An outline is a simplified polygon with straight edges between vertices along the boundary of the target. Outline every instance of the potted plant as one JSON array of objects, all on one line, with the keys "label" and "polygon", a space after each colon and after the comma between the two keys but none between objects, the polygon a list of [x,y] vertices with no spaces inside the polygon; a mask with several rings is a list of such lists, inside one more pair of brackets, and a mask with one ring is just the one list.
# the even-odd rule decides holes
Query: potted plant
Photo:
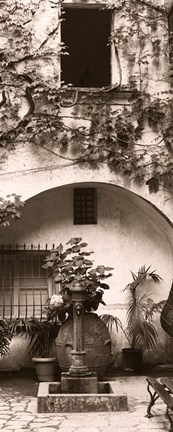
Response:
[{"label": "potted plant", "polygon": [[67,371],[71,364],[71,352],[73,348],[72,335],[72,320],[73,310],[71,298],[71,288],[75,282],[79,282],[83,285],[85,294],[84,309],[84,346],[86,353],[87,364],[89,368],[97,373],[98,378],[102,377],[109,364],[110,358],[110,347],[111,343],[109,333],[103,321],[94,313],[97,309],[100,303],[105,304],[102,298],[105,289],[109,289],[109,285],[103,281],[112,275],[110,272],[112,268],[99,265],[93,268],[93,261],[88,258],[92,252],[83,251],[88,243],[82,242],[82,238],[72,238],[67,243],[65,247],[61,244],[47,256],[43,267],[50,270],[51,275],[53,275],[55,283],[60,286],[59,294],[52,297],[47,307],[47,313],[48,319],[58,318],[62,324],[56,341],[57,349],[57,356],[60,367],[63,371]]},{"label": "potted plant", "polygon": [[55,339],[58,333],[59,328],[59,324],[53,321],[45,319],[46,320],[40,321],[35,317],[31,317],[27,319],[17,319],[11,323],[11,332],[12,336],[24,336],[28,339],[29,345],[29,354],[35,364],[36,371],[37,377],[39,381],[54,381],[56,372],[56,358],[51,354],[55,346]]},{"label": "potted plant", "polygon": [[151,271],[151,266],[147,267],[143,266],[138,270],[137,275],[131,272],[133,281],[125,287],[124,291],[128,291],[128,308],[126,316],[126,327],[124,328],[120,319],[109,314],[103,315],[101,317],[109,329],[110,335],[115,327],[118,332],[118,327],[122,330],[130,347],[122,349],[123,359],[123,369],[131,371],[138,371],[141,369],[142,361],[142,354],[144,350],[154,349],[157,343],[157,331],[153,323],[150,303],[153,305],[152,301],[148,299],[151,291],[143,292],[144,283],[145,281],[145,291],[148,284],[152,281],[155,283],[160,283],[161,278],[155,271]]},{"label": "potted plant", "polygon": [[0,356],[2,357],[9,353],[9,348],[12,336],[10,329],[10,327],[6,319],[1,318],[0,321]]}]

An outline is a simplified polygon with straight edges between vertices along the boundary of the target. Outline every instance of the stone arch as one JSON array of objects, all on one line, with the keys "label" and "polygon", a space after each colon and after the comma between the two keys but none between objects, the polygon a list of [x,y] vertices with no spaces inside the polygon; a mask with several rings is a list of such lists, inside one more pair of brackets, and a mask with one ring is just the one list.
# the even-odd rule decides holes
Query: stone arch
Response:
[{"label": "stone arch", "polygon": [[27,200],[46,191],[64,186],[82,183],[92,183],[99,184],[103,183],[120,187],[124,190],[134,193],[134,195],[143,198],[148,202],[152,204],[169,219],[172,220],[172,201],[170,195],[164,191],[159,191],[156,193],[150,193],[147,185],[139,185],[136,183],[131,181],[124,177],[114,173],[111,173],[108,167],[105,164],[98,169],[93,170],[77,166],[73,164],[67,166],[57,167],[57,165],[50,165],[46,168],[38,168],[30,170],[23,170],[8,174],[4,173],[1,177],[1,185],[0,192],[2,195],[14,193],[14,184],[15,186],[15,193],[21,195],[24,200]]},{"label": "stone arch", "polygon": [[[26,201],[21,220],[13,222],[9,228],[1,229],[1,241],[5,243],[36,244],[45,247],[46,243],[51,248],[53,244],[65,243],[72,237],[82,237],[88,244],[89,250],[94,250],[93,256],[97,264],[103,264],[116,268],[110,284],[112,288],[106,295],[108,304],[121,303],[123,295],[122,291],[125,285],[131,281],[130,271],[136,272],[141,265],[152,266],[164,279],[156,293],[156,300],[166,298],[170,289],[173,271],[172,267],[173,259],[173,235],[172,224],[164,214],[155,206],[142,197],[116,184],[92,180],[85,182],[67,182],[56,187],[48,188],[41,184],[41,188],[45,190],[35,194],[37,188],[30,190],[30,196]],[[97,187],[98,203],[98,223],[94,225],[73,225],[73,190],[75,186],[84,187]]]}]

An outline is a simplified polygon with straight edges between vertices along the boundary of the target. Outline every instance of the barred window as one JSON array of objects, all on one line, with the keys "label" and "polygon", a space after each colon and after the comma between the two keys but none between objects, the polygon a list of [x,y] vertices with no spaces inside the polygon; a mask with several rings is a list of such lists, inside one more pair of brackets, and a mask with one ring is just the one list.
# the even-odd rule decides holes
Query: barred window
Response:
[{"label": "barred window", "polygon": [[96,189],[94,188],[75,188],[74,191],[74,224],[96,224],[97,222],[96,193]]},{"label": "barred window", "polygon": [[12,319],[15,318],[26,318],[31,316],[35,316],[38,318],[42,318],[44,314],[45,301],[53,294],[53,283],[52,278],[48,278],[46,270],[42,266],[44,263],[45,256],[48,254],[48,250],[30,249],[18,249],[18,247],[8,249],[1,246],[0,251],[0,315],[6,318]]}]

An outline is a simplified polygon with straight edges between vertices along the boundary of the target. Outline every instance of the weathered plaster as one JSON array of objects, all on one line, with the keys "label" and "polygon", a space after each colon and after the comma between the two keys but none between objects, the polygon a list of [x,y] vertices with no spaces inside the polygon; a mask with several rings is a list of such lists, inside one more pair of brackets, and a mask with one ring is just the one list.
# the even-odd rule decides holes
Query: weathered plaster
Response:
[{"label": "weathered plaster", "polygon": [[[99,263],[103,262],[115,268],[113,276],[110,280],[111,290],[105,294],[108,304],[124,303],[126,297],[122,292],[123,287],[129,282],[130,270],[135,272],[142,264],[154,266],[163,278],[160,288],[156,290],[156,298],[163,299],[163,293],[167,295],[171,285],[172,273],[173,236],[172,228],[159,212],[144,200],[126,190],[111,184],[91,182],[77,183],[51,189],[33,197],[26,202],[21,220],[15,221],[8,227],[1,230],[1,241],[6,244],[39,244],[44,248],[46,244],[52,249],[52,244],[64,243],[72,237],[80,236],[89,243],[89,248],[94,251],[93,258]],[[96,187],[97,191],[98,220],[96,225],[73,225],[73,187],[82,185]]]},{"label": "weathered plaster", "polygon": [[[152,297],[157,301],[167,297],[171,284],[172,276],[173,232],[172,227],[173,219],[172,196],[162,188],[156,193],[150,193],[147,184],[139,185],[112,171],[104,163],[94,170],[86,164],[80,167],[66,154],[59,153],[56,145],[52,148],[49,141],[49,132],[40,139],[37,135],[34,143],[28,142],[27,136],[16,145],[16,149],[10,152],[8,156],[1,165],[0,184],[0,195],[4,196],[14,192],[22,196],[26,203],[21,220],[13,222],[9,228],[1,229],[1,242],[8,243],[18,243],[50,245],[66,241],[73,236],[81,236],[89,243],[89,249],[95,252],[93,256],[98,264],[103,263],[115,268],[114,275],[110,281],[111,289],[105,296],[107,306],[102,312],[109,311],[125,320],[126,306],[126,297],[122,291],[124,287],[130,280],[130,270],[136,272],[141,265],[152,265],[163,278],[161,284],[153,289]],[[26,6],[37,5],[38,9],[28,26],[31,32],[31,51],[35,54],[44,47],[42,58],[37,57],[23,61],[13,66],[15,71],[21,74],[26,73],[39,81],[58,89],[60,82],[60,70],[58,45],[60,38],[58,23],[59,10],[48,0],[25,1],[17,0],[17,4]],[[73,187],[78,185],[85,186],[89,185],[97,188],[98,194],[98,224],[93,226],[73,226]],[[168,70],[168,62],[161,53],[159,67],[151,60],[150,65],[150,73],[143,84],[147,86],[147,90],[156,95],[163,93],[163,99],[170,86],[169,80],[165,80]],[[140,49],[136,35],[131,37],[126,47],[126,53],[120,43],[119,52],[122,71],[122,85],[127,86],[130,74],[138,72],[138,67],[135,61],[130,70],[127,55],[129,48],[137,61]],[[20,89],[7,91],[9,103],[9,113],[17,102],[18,108],[17,113],[21,119],[29,111],[25,93],[26,83],[21,82]],[[121,109],[122,104],[128,104],[127,97],[120,98],[117,94],[102,93],[99,97],[93,93],[91,103],[96,104],[96,100],[102,98],[102,104],[106,103],[114,109]],[[141,3],[155,6],[163,9],[164,31],[167,30],[167,13],[171,8],[173,4],[172,0],[149,0]],[[155,355],[155,360],[160,359],[164,361],[168,358],[165,346],[170,347],[158,321],[158,326],[160,338],[160,346]],[[86,95],[79,91],[78,104],[74,107],[61,109],[61,115],[69,117],[75,109],[79,114]],[[117,58],[113,54],[112,65],[112,84],[119,83],[121,73],[117,69]],[[158,136],[147,127],[142,139],[142,144],[153,144]],[[8,42],[11,48],[10,34],[0,34],[1,48],[8,50]],[[46,104],[43,94],[35,98],[37,110],[40,114]],[[128,23],[128,19],[122,23],[119,19],[119,12],[115,12],[114,28]],[[120,339],[116,334],[115,343],[118,347],[118,353],[124,342],[121,334]],[[162,39],[162,49],[166,50],[168,35]],[[10,364],[21,364],[18,355],[16,363],[10,360]],[[162,25],[158,30],[163,37]],[[16,123],[16,117],[9,120]],[[74,100],[75,92],[73,92],[71,101]],[[47,37],[56,29],[52,37]],[[10,80],[11,75],[4,78]],[[151,55],[151,45],[148,49]],[[121,3],[117,0],[117,7]],[[72,124],[77,124],[73,119]],[[49,106],[48,110],[54,109]],[[146,64],[143,68],[147,70]]]},{"label": "weathered plaster", "polygon": [[[73,164],[73,162],[68,162],[62,165],[57,163],[51,164],[49,159],[46,159],[46,165],[44,165],[44,155],[48,153],[41,152],[40,158],[43,162],[43,166],[39,168],[37,166],[39,155],[34,159],[30,169],[20,169],[1,174],[0,194],[3,195],[14,193],[14,183],[15,185],[15,192],[20,195],[25,200],[39,193],[56,187],[78,183],[95,182],[99,183],[104,181],[106,183],[120,186],[140,196],[150,202],[154,205],[173,222],[172,205],[172,199],[167,193],[162,191],[150,194],[147,185],[140,186],[137,184],[128,181],[123,176],[112,174],[109,169],[105,164],[98,169],[92,170],[89,168],[80,167]],[[55,159],[55,157],[51,157],[51,161]],[[27,158],[25,162],[27,163]]]},{"label": "weathered plaster", "polygon": [[[127,306],[127,295],[123,290],[126,284],[132,281],[130,271],[136,272],[141,265],[151,266],[159,273],[163,280],[159,285],[153,285],[147,289],[148,293],[148,298],[152,298],[156,302],[167,298],[172,281],[173,245],[173,234],[172,227],[152,205],[133,193],[112,184],[90,182],[86,183],[77,183],[51,189],[34,196],[26,202],[21,219],[12,223],[9,227],[0,230],[1,240],[4,244],[24,244],[37,246],[39,243],[41,248],[56,246],[61,242],[65,244],[71,237],[80,236],[88,243],[87,249],[95,251],[92,256],[96,265],[103,263],[114,268],[113,275],[109,280],[110,290],[105,292],[104,299],[107,306],[99,307],[99,313],[109,313],[119,317],[125,325]],[[84,186],[97,187],[98,213],[98,223],[94,225],[73,225],[73,187]],[[154,353],[147,354],[146,361],[168,361],[171,351],[166,337],[160,326],[159,315],[156,315],[156,323],[159,334],[159,345]],[[115,361],[121,364],[121,348],[127,344],[120,332],[114,335],[114,343]],[[14,350],[15,366],[17,362],[16,350]],[[167,351],[164,350],[167,343]]]}]

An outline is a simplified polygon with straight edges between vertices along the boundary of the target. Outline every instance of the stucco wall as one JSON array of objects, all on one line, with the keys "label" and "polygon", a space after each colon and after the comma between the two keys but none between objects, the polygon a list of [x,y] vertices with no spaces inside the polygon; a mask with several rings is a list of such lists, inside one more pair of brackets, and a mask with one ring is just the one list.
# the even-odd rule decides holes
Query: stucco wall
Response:
[{"label": "stucco wall", "polygon": [[[93,258],[97,264],[102,263],[115,268],[113,276],[110,280],[111,290],[106,295],[106,299],[109,304],[124,302],[123,288],[129,281],[131,269],[135,273],[141,265],[145,264],[157,269],[163,280],[157,295],[158,300],[163,299],[163,291],[167,294],[171,285],[172,273],[172,254],[171,227],[156,210],[135,195],[116,186],[96,183],[88,183],[97,189],[97,208],[98,220],[96,225],[73,225],[73,188],[80,184],[69,185],[65,187],[52,189],[33,197],[26,202],[21,219],[13,222],[9,227],[1,228],[1,242],[7,244],[39,244],[51,248],[53,244],[65,243],[72,237],[82,237],[88,244],[89,250],[94,250]],[[89,185],[83,182],[83,186]]]},{"label": "stucco wall", "polygon": [[[73,187],[78,185],[72,185],[51,189],[33,197],[26,202],[21,220],[15,221],[8,227],[0,230],[1,241],[6,244],[39,244],[42,248],[46,244],[51,248],[53,244],[65,243],[72,237],[82,237],[88,244],[88,251],[94,250],[92,257],[96,263],[114,267],[113,275],[109,280],[110,290],[106,292],[104,298],[107,306],[99,308],[99,313],[111,313],[120,318],[125,324],[125,316],[127,309],[127,294],[123,292],[125,285],[132,281],[130,271],[136,272],[141,265],[152,266],[153,270],[157,270],[163,281],[158,285],[150,284],[148,296],[156,302],[167,298],[170,289],[172,277],[172,253],[173,249],[172,228],[162,215],[148,203],[139,197],[119,187],[111,185],[98,183],[85,183],[81,186],[91,186],[97,188],[98,211],[98,223],[94,225],[73,225]],[[147,354],[146,360],[151,362],[168,361],[172,354],[170,340],[161,329],[158,315],[155,320],[159,333],[159,344],[156,352]],[[121,362],[121,350],[125,342],[121,333],[114,334],[114,350],[116,362]],[[165,353],[165,343],[168,347]]]},{"label": "stucco wall", "polygon": [[[87,241],[89,250],[94,250],[93,258],[97,264],[106,264],[115,268],[113,276],[110,280],[110,291],[105,293],[106,307],[98,312],[110,312],[125,320],[126,306],[126,295],[122,291],[125,285],[131,281],[130,270],[136,272],[141,265],[151,266],[159,273],[163,280],[159,286],[152,287],[152,298],[158,301],[167,297],[171,285],[172,275],[173,232],[171,224],[156,210],[160,210],[173,223],[172,197],[164,188],[151,195],[146,184],[140,185],[112,171],[103,163],[95,170],[84,163],[82,168],[71,159],[71,153],[60,153],[57,145],[50,145],[50,134],[47,132],[34,137],[34,142],[28,142],[28,134],[17,142],[15,147],[1,163],[0,186],[0,194],[4,196],[14,192],[22,196],[26,201],[21,220],[13,222],[9,228],[0,229],[1,243],[19,243],[49,245],[63,243],[73,236],[80,236]],[[15,63],[15,74],[29,74],[35,79],[58,89],[60,84],[60,69],[58,49],[60,35],[58,29],[53,38],[48,38],[46,48],[41,57]],[[47,0],[33,2],[29,0],[23,1],[17,0],[16,4],[27,11],[27,7],[34,5],[38,6],[30,22],[25,24],[31,33],[31,51],[36,53],[46,38],[57,26],[59,11]],[[97,188],[98,196],[98,224],[89,226],[73,226],[73,189],[75,185],[89,185]],[[11,75],[5,77],[9,104],[7,120],[4,117],[3,126],[5,132],[10,121],[13,128],[29,109],[25,92],[26,83],[17,82],[17,87],[10,87]],[[157,94],[159,81],[159,91],[167,92],[170,85],[166,78],[168,63],[163,54],[168,40],[168,34],[162,40],[162,51],[159,67],[151,61],[145,89]],[[127,56],[128,49],[138,57],[140,47],[136,35],[130,39],[125,49],[119,44],[119,54],[121,66],[121,84],[128,87],[129,83],[129,75],[138,72],[138,65],[134,63],[130,71]],[[172,357],[171,342],[161,329],[157,317],[160,340],[160,344],[155,355],[149,355],[150,360],[167,361]],[[82,92],[75,107],[61,109],[61,114],[66,120],[67,125],[75,127],[80,124],[89,127],[90,119],[81,123],[77,119],[68,120],[74,111],[81,117],[83,93]],[[121,109],[122,104],[128,104],[126,95],[121,98],[116,92],[113,96],[110,92],[110,99],[106,101],[114,109]],[[150,145],[156,144],[158,137],[147,124],[141,142]],[[117,58],[112,49],[112,85],[120,81],[120,72],[117,67]],[[172,4],[171,0],[151,0],[145,2],[162,8],[167,12]],[[13,349],[15,362],[10,358],[7,363],[10,367],[20,365],[21,344],[18,353],[14,342]],[[116,361],[120,361],[119,352],[124,343],[121,333],[115,336]],[[39,115],[45,107],[45,99],[35,94],[36,111]],[[11,48],[10,34],[4,33],[1,38],[1,47],[8,53],[9,43]],[[166,13],[163,17],[164,25],[159,27],[160,37],[167,29],[167,18]],[[113,24],[115,30],[122,24],[118,19],[118,11],[116,11]],[[48,113],[52,108],[46,99]],[[91,97],[88,104],[95,103]],[[104,104],[105,93],[100,104]],[[14,12],[16,22],[18,12]],[[17,114],[12,116],[13,108]],[[148,51],[152,54],[150,45]],[[5,358],[0,366],[5,364]],[[124,25],[128,25],[127,18]],[[148,65],[142,67],[147,70]],[[85,101],[85,109],[88,102]]]}]

